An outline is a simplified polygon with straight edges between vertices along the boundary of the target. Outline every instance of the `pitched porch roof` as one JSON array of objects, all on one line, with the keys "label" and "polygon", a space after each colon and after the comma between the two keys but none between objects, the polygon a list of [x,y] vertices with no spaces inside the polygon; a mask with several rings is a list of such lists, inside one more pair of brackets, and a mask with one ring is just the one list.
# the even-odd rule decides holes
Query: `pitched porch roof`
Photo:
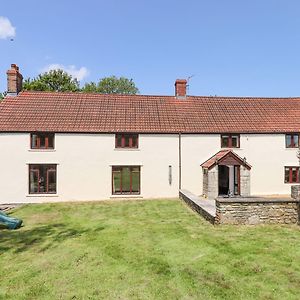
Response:
[{"label": "pitched porch roof", "polygon": [[231,150],[228,149],[224,150],[226,149],[222,150],[221,150],[214,155],[203,163],[200,165],[204,168],[210,169],[216,165],[242,165],[246,167],[246,168],[250,170],[251,169],[251,165],[246,162],[247,161],[236,154],[236,153]]}]

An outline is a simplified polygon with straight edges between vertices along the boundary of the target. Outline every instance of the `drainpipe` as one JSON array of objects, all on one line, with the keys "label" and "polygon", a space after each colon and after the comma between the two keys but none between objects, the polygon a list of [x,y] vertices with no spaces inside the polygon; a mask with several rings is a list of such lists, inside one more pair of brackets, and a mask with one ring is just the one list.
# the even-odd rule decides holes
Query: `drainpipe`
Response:
[{"label": "drainpipe", "polygon": [[179,189],[181,189],[181,133],[178,134],[179,140]]}]

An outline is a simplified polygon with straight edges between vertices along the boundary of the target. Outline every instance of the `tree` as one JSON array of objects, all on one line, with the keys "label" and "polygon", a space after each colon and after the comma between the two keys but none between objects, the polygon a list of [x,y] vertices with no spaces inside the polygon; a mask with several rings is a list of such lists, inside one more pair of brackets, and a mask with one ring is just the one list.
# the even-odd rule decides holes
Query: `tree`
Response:
[{"label": "tree", "polygon": [[6,95],[8,93],[6,92],[2,92],[4,93],[0,93],[0,101],[2,101]]},{"label": "tree", "polygon": [[24,81],[23,86],[23,90],[49,91],[55,91],[60,92],[69,91],[74,92],[80,90],[79,86],[79,82],[70,75],[62,70],[58,69],[56,70],[51,70],[42,74],[39,74],[36,78],[32,79],[29,78]]},{"label": "tree", "polygon": [[132,79],[130,79],[123,77],[109,76],[111,77],[105,77],[99,80],[100,81],[96,84],[95,82],[86,83],[84,87],[82,89],[83,92],[93,92],[107,94],[125,94],[132,95],[137,94],[140,92],[139,91]]}]

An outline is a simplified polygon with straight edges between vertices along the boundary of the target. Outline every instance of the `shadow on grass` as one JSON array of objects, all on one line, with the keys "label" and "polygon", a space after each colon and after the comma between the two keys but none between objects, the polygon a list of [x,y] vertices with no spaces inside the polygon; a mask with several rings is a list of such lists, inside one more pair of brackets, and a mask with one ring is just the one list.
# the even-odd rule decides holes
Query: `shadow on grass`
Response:
[{"label": "shadow on grass", "polygon": [[0,254],[6,251],[12,251],[16,253],[26,251],[33,247],[40,247],[39,251],[44,251],[51,247],[53,247],[62,242],[68,239],[78,237],[88,231],[80,228],[71,228],[62,223],[55,223],[57,224],[43,225],[27,230],[11,231],[5,230],[0,232]]}]

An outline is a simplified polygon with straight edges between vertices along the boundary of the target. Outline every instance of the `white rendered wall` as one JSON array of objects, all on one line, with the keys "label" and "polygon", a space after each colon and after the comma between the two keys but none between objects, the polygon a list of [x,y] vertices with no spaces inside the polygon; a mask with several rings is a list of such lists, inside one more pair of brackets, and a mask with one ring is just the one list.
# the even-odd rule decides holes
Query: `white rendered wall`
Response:
[{"label": "white rendered wall", "polygon": [[[55,134],[55,150],[44,151],[30,150],[30,134],[24,133],[0,133],[0,148],[1,152],[0,161],[2,167],[0,185],[0,203],[10,203],[66,201],[109,199],[112,195],[112,165],[136,165],[141,166],[141,198],[178,197],[178,135],[139,135],[139,149],[115,149],[115,134]],[[57,164],[57,195],[28,195],[28,165],[36,163],[52,163]],[[169,185],[169,165],[172,165],[172,183]]]},{"label": "white rendered wall", "polygon": [[186,134],[182,136],[181,140],[182,158],[182,188],[186,189],[198,195],[202,195],[202,186],[203,182],[202,175],[202,169],[201,164],[220,150],[220,134],[212,134],[208,135],[202,134]]},{"label": "white rendered wall", "polygon": [[[251,180],[250,189],[251,195],[290,194],[290,188],[291,184],[284,184],[284,166],[298,166],[298,161],[296,155],[298,149],[289,149],[285,148],[285,134],[240,134],[240,143],[241,147],[237,149],[232,150],[243,158],[246,157],[247,161],[252,167],[250,174]],[[209,158],[221,150],[220,143],[220,134],[203,135],[197,134],[189,135],[182,135],[182,187],[198,195],[202,195],[202,171],[200,165]]]},{"label": "white rendered wall", "polygon": [[[115,141],[114,134],[55,134],[55,151],[38,151],[30,150],[30,133],[0,133],[0,160],[1,164],[0,187],[0,203],[40,202],[45,201],[95,200],[108,199],[112,197],[112,182],[111,165],[141,165],[141,197],[145,198],[178,197],[178,134],[163,134],[159,135],[139,134],[139,149],[133,150],[127,150],[115,149]],[[278,194],[290,194],[290,184],[284,184],[284,166],[297,166],[298,162],[296,156],[297,149],[285,149],[285,134],[250,134],[241,136],[241,148],[233,150],[242,157],[246,157],[248,163],[252,165],[251,174],[251,195]],[[202,194],[202,163],[220,150],[220,134],[182,134],[182,188],[187,189],[198,195]],[[44,196],[28,195],[28,165],[35,163],[52,163],[57,164],[57,196]],[[172,185],[169,184],[169,165],[172,165]]]}]

